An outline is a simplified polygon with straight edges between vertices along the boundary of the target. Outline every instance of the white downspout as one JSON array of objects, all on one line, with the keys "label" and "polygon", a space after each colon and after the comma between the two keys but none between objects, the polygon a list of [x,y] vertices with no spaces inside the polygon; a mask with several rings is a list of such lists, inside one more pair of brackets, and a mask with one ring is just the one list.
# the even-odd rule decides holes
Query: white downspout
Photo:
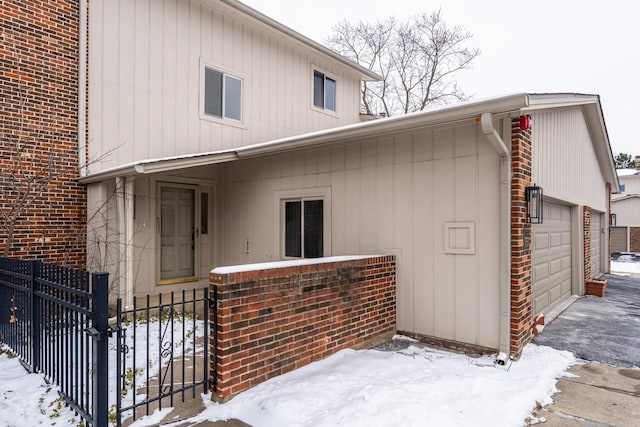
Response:
[{"label": "white downspout", "polygon": [[498,153],[501,156],[506,156],[509,154],[509,150],[500,136],[495,129],[493,125],[493,119],[491,113],[483,113],[481,116],[481,128],[486,137],[488,138],[493,147]]},{"label": "white downspout", "polygon": [[125,213],[126,217],[125,222],[125,237],[126,241],[125,256],[126,269],[125,272],[125,291],[124,306],[127,308],[133,307],[134,272],[133,274],[134,256],[134,215],[135,189],[134,185],[135,181],[135,177],[126,177],[125,200]]},{"label": "white downspout", "polygon": [[[511,206],[511,160],[510,151],[505,143],[493,126],[493,118],[491,113],[482,113],[481,118],[481,127],[482,131],[498,154],[500,159],[500,298],[499,305],[500,309],[499,352],[510,355],[510,290],[511,250],[511,218],[510,214]],[[511,136],[511,124],[509,120],[503,123],[503,134]]]},{"label": "white downspout", "polygon": [[78,72],[78,127],[77,131],[78,137],[78,164],[79,174],[82,178],[87,175],[86,153],[86,114],[87,96],[86,92],[87,86],[86,82],[87,78],[87,40],[88,36],[87,25],[87,20],[88,16],[87,9],[87,0],[80,0],[79,11],[79,39]]},{"label": "white downspout", "polygon": [[117,277],[118,275],[118,297],[126,301],[126,272],[127,268],[126,263],[126,231],[125,208],[125,184],[124,179],[120,177],[116,177],[116,206],[117,212],[116,216],[117,220],[118,264]]}]

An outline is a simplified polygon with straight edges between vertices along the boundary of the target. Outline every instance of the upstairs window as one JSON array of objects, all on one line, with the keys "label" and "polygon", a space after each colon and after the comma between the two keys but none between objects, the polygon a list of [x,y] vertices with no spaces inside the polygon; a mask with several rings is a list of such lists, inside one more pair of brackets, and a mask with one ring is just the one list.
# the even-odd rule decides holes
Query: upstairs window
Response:
[{"label": "upstairs window", "polygon": [[619,183],[620,192],[625,192],[625,182],[624,180],[620,180]]},{"label": "upstairs window", "polygon": [[204,114],[210,116],[222,119],[230,119],[238,121],[242,121],[242,116],[241,112],[242,108],[242,80],[223,72],[205,66],[204,79]]},{"label": "upstairs window", "polygon": [[314,71],[313,97],[314,106],[335,112],[336,110],[336,81],[333,79],[318,71]]},{"label": "upstairs window", "polygon": [[284,201],[284,253],[285,257],[309,258],[316,258],[324,256],[324,243],[323,239],[324,231],[324,209],[323,200],[290,200]]}]

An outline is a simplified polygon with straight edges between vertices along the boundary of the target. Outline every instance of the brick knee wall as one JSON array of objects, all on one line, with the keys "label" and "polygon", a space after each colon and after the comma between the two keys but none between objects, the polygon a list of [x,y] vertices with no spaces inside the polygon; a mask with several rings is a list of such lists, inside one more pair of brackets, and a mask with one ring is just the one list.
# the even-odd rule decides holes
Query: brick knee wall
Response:
[{"label": "brick knee wall", "polygon": [[391,255],[370,258],[284,267],[224,274],[213,271],[210,277],[211,288],[217,297],[217,343],[211,343],[216,371],[210,372],[214,380],[213,392],[219,400],[224,400],[261,382],[331,355],[342,349],[361,345],[381,335],[396,332],[396,289],[395,258]]},{"label": "brick knee wall", "polygon": [[[75,182],[78,175],[77,129],[78,77],[78,50],[79,2],[72,0],[45,1],[41,0],[25,0],[0,2],[0,104],[0,186],[0,209],[2,213],[17,217],[14,232],[15,242],[8,247],[8,255],[21,258],[37,257],[49,262],[59,263],[82,268],[85,263],[86,192],[84,187]],[[12,214],[10,210],[24,200],[17,193],[25,190],[29,181],[46,179],[49,171],[53,171],[50,182],[39,196],[19,215]],[[9,234],[6,227],[0,227],[0,254],[6,249]],[[4,216],[0,225],[7,225],[9,221]],[[11,175],[17,178],[18,185]]]},{"label": "brick knee wall", "polygon": [[631,252],[640,252],[640,227],[630,227],[629,232],[629,248]]}]

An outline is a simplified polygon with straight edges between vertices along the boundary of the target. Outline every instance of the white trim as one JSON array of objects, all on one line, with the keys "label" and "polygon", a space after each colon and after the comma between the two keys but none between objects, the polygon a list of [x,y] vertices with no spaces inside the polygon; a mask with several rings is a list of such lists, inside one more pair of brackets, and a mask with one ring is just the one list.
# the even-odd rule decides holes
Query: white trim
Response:
[{"label": "white trim", "polygon": [[176,188],[189,189],[194,191],[193,209],[194,232],[193,253],[193,276],[189,276],[200,278],[200,235],[199,231],[200,219],[200,186],[197,184],[193,184],[178,182],[174,182],[163,180],[154,181],[155,195],[156,200],[155,207],[155,221],[156,225],[155,234],[156,251],[155,262],[156,279],[154,283],[157,286],[162,285],[162,281],[179,281],[182,279],[188,279],[189,277],[170,279],[162,279],[161,274],[162,269],[161,262],[161,204],[162,200],[161,193],[161,188]]},{"label": "white trim", "polygon": [[[318,112],[335,118],[339,118],[339,104],[338,100],[339,84],[339,78],[335,74],[328,72],[324,68],[312,63],[310,65],[311,73],[311,90],[310,107],[312,111]],[[325,82],[323,86],[323,106],[322,108],[315,105],[314,97],[315,95],[315,72],[323,74]],[[326,80],[327,78],[333,81],[335,85],[335,110],[327,109],[326,106]]]},{"label": "white trim", "polygon": [[[199,103],[198,110],[200,119],[225,125],[246,129],[246,111],[245,104],[246,106],[247,81],[246,76],[241,73],[228,69],[206,59],[202,57],[200,58],[199,83]],[[222,117],[217,117],[212,115],[206,114],[204,110],[205,96],[205,71],[207,68],[221,73],[223,77],[222,96]],[[238,120],[224,116],[225,97],[224,82],[225,75],[241,81],[241,93],[240,100],[241,104],[240,113],[241,119]]]},{"label": "white trim", "polygon": [[332,256],[332,247],[331,243],[332,227],[331,215],[332,211],[331,202],[331,187],[320,187],[316,188],[311,188],[291,190],[283,190],[274,192],[274,216],[275,220],[274,229],[274,252],[281,260],[290,259],[298,259],[284,256],[284,212],[283,207],[285,201],[294,200],[323,200],[323,257],[328,257]]},{"label": "white trim", "polygon": [[[451,254],[472,255],[476,253],[476,241],[475,222],[444,222],[443,229],[444,253],[447,254]],[[466,236],[466,238],[461,241],[456,238],[461,236],[459,235]]]}]

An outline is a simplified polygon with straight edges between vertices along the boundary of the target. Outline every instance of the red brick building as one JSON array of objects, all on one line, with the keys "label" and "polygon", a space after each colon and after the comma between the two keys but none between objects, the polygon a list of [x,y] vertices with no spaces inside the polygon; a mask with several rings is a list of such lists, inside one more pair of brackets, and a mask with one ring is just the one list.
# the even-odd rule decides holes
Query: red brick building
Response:
[{"label": "red brick building", "polygon": [[51,1],[8,1],[0,2],[0,183],[0,253],[22,258],[40,258],[47,261],[81,267],[85,265],[86,188],[75,181],[79,174],[78,159],[78,105],[79,39],[79,2],[71,0]]}]

